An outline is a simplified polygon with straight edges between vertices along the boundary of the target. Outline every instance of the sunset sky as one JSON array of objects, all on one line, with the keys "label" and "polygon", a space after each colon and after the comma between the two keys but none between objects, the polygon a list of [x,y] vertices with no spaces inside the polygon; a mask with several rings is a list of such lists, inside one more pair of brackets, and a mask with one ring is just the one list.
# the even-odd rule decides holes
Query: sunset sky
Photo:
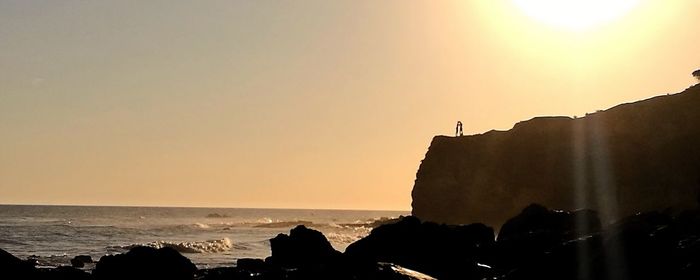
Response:
[{"label": "sunset sky", "polygon": [[397,0],[299,1],[50,1],[0,0],[0,204],[142,205],[171,206],[373,209],[409,210],[414,176],[433,136],[453,134],[456,121],[463,121],[465,135],[512,127],[515,122],[542,115],[578,115],[661,94],[678,92],[695,83],[690,73],[700,67],[700,0],[589,1],[594,6],[562,6],[546,0],[402,1]]}]

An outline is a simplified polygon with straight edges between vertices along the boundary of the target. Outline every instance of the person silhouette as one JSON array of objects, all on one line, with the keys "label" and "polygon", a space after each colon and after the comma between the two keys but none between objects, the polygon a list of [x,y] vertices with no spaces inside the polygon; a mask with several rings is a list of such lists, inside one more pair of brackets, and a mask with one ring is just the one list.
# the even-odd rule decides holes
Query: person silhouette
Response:
[{"label": "person silhouette", "polygon": [[456,131],[455,135],[458,136],[463,136],[463,126],[461,121],[458,121],[456,127]]}]

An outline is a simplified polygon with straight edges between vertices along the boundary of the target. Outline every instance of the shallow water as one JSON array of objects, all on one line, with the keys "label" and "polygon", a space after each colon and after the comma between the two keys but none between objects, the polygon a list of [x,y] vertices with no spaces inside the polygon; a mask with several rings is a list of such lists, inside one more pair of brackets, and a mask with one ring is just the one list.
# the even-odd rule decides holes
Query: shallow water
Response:
[{"label": "shallow water", "polygon": [[270,255],[269,239],[280,233],[286,233],[298,223],[323,232],[336,249],[342,251],[351,243],[367,235],[371,229],[370,224],[379,219],[409,214],[406,212],[382,211],[267,209],[205,208],[115,207],[81,206],[30,206],[0,205],[0,248],[22,258],[37,258],[41,266],[67,265],[74,255],[91,255],[96,261],[103,255],[124,252],[135,245],[145,245],[155,247],[171,247],[177,249],[201,268],[231,265],[239,258],[263,258]]}]

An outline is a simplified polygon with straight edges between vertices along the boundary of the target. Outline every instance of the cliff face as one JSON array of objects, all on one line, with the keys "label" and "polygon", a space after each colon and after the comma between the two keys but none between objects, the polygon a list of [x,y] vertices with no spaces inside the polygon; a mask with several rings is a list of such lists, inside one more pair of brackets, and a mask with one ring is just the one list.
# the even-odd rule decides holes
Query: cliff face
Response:
[{"label": "cliff face", "polygon": [[423,220],[454,224],[481,222],[497,226],[529,204],[536,203],[552,208],[572,210],[580,208],[589,208],[598,210],[604,223],[644,210],[662,210],[668,207],[688,208],[697,206],[700,190],[700,85],[696,85],[678,94],[655,97],[647,100],[621,105],[576,119],[565,117],[544,117],[518,123],[510,131],[493,131],[478,135],[458,137],[436,136],[419,168],[412,194],[413,214]]}]

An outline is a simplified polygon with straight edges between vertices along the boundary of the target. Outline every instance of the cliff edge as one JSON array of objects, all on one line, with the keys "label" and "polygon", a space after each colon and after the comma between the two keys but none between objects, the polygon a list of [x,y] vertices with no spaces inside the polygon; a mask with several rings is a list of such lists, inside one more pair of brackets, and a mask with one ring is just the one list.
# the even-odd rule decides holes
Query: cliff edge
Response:
[{"label": "cliff edge", "polygon": [[518,123],[509,131],[492,131],[478,135],[458,137],[436,136],[418,170],[412,194],[412,214],[423,220],[452,224],[465,224],[475,222],[485,222],[491,225],[499,225],[531,203],[536,203],[552,208],[570,210],[588,208],[598,210],[604,223],[641,211],[696,207],[700,196],[700,85],[695,85],[678,94],[659,96],[637,102],[624,104],[575,119],[567,117],[540,117]]}]

